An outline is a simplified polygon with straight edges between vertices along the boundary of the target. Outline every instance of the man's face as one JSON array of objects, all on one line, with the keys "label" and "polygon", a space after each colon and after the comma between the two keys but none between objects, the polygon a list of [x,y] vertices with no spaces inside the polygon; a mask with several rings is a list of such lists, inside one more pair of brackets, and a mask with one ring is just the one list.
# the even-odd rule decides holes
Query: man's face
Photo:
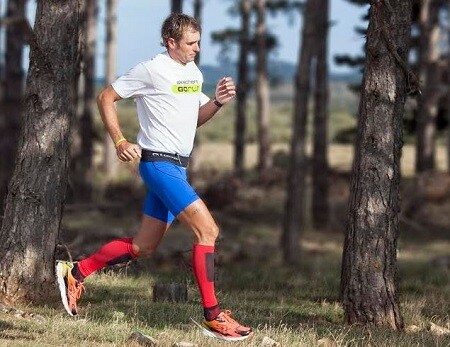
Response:
[{"label": "man's face", "polygon": [[200,45],[200,33],[189,28],[183,34],[183,36],[179,42],[177,42],[171,38],[168,41],[168,51],[171,58],[178,62],[182,64],[186,64],[193,61],[200,50],[199,43]]}]

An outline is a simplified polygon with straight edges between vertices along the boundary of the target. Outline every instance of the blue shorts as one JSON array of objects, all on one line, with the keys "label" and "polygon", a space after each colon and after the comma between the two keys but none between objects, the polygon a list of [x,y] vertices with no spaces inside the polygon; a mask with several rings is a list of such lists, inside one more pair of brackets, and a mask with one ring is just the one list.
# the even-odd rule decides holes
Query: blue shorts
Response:
[{"label": "blue shorts", "polygon": [[199,197],[187,180],[186,168],[170,162],[161,161],[145,162],[141,161],[139,167],[140,174],[148,190],[146,196],[143,210],[144,214],[170,224],[178,214],[184,210],[188,206],[199,198]]}]

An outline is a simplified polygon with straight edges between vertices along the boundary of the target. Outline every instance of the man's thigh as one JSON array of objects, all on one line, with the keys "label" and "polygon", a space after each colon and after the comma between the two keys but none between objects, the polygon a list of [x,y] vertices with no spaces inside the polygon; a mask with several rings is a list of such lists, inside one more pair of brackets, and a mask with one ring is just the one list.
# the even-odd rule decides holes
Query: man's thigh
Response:
[{"label": "man's thigh", "polygon": [[[187,180],[186,169],[172,163],[166,162],[140,162],[140,173],[149,191],[156,196],[159,200],[175,217],[187,208],[192,203],[200,198]],[[153,214],[149,214],[156,217],[159,217]]]},{"label": "man's thigh", "polygon": [[200,198],[192,203],[181,212],[177,217],[177,219],[190,229],[196,236],[198,243],[208,245],[214,245],[217,236],[219,231],[217,225],[214,220],[209,210],[205,204]]}]

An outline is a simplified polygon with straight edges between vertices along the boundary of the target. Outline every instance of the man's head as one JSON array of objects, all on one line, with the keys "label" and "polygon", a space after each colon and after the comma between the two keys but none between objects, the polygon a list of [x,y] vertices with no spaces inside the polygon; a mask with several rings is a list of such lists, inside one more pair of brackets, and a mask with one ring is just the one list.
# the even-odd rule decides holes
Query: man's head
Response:
[{"label": "man's head", "polygon": [[201,27],[196,19],[187,15],[178,13],[173,13],[164,22],[161,29],[162,44],[166,47],[171,58],[183,64],[185,64],[194,60],[196,55],[200,50],[199,46],[200,42]]}]

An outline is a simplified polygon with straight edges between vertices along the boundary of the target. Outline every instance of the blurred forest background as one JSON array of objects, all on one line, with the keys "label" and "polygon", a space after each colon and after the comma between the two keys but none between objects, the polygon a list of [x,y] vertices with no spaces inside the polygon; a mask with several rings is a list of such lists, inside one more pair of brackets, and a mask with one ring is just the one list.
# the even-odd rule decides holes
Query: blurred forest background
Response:
[{"label": "blurred forest background", "polygon": [[[375,346],[450,345],[450,12],[449,0],[379,1],[346,0],[367,10],[364,22],[373,26],[355,27],[355,34],[369,39],[358,57],[346,53],[333,57],[334,63],[350,67],[353,72],[338,75],[329,71],[330,0],[228,0],[229,10],[212,19],[201,16],[205,0],[171,0],[170,11],[194,14],[202,23],[226,16],[237,17],[241,26],[203,33],[222,49],[218,66],[202,64],[202,51],[197,59],[204,75],[204,92],[212,97],[217,79],[230,74],[237,84],[237,98],[198,131],[189,169],[191,181],[212,211],[221,229],[217,258],[219,297],[260,333],[248,345],[262,346],[262,334],[283,346],[347,345]],[[117,0],[67,1],[0,0],[0,200],[1,204],[0,273],[2,308],[0,315],[0,345],[22,345],[46,345],[60,345],[61,333],[73,345],[125,345],[130,331],[140,329],[169,345],[186,338],[200,345],[215,346],[214,342],[205,342],[194,327],[186,326],[190,316],[198,316],[198,296],[189,271],[192,236],[176,222],[152,259],[140,259],[89,279],[82,323],[67,322],[51,300],[57,296],[53,280],[54,259],[80,259],[115,237],[131,236],[138,228],[145,191],[135,163],[122,163],[116,158],[114,145],[105,132],[95,104],[96,93],[117,78]],[[292,35],[292,44],[298,46],[297,64],[283,63],[273,58],[279,38],[277,32],[266,25],[267,17],[275,14],[278,21],[288,21],[293,15],[303,19],[300,30]],[[172,282],[186,285],[190,299],[174,307],[152,302],[152,284]],[[139,127],[133,100],[122,100],[117,105],[124,136],[134,141]],[[369,92],[370,72],[377,68],[375,89],[387,82],[396,86],[400,101],[382,98],[383,91]],[[104,45],[104,72],[96,64],[98,45]],[[106,32],[105,42],[99,42],[99,27]],[[100,18],[99,6],[106,10]],[[158,42],[135,43],[151,45]]]}]

